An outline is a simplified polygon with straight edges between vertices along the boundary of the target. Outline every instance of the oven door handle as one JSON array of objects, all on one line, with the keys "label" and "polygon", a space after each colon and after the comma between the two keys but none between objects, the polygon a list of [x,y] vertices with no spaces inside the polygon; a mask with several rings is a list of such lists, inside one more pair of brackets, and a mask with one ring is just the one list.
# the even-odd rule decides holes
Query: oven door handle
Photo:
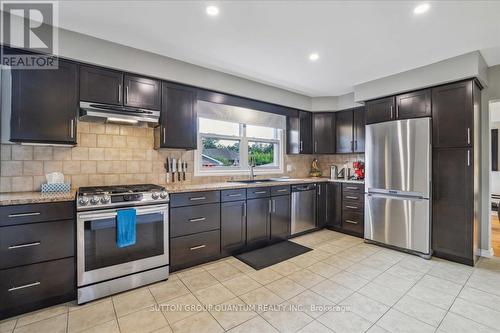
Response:
[{"label": "oven door handle", "polygon": [[[112,218],[116,216],[119,209],[115,209],[110,211],[95,212],[91,213],[82,213],[78,215],[78,219],[99,219]],[[165,210],[168,210],[168,205],[160,205],[152,207],[135,208],[137,215],[141,215],[151,213],[164,213]]]}]

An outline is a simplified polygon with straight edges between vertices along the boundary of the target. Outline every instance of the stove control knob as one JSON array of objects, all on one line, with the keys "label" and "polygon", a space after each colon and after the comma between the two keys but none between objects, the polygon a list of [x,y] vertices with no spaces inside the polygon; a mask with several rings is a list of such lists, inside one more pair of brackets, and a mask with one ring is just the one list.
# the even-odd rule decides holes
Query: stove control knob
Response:
[{"label": "stove control knob", "polygon": [[84,196],[83,196],[79,198],[79,204],[83,206],[87,205],[89,201],[88,197]]},{"label": "stove control knob", "polygon": [[100,201],[102,204],[106,204],[110,202],[111,200],[110,196],[108,195],[104,195],[100,200]]},{"label": "stove control knob", "polygon": [[159,192],[152,192],[151,197],[153,198],[151,199],[157,200],[159,197]]},{"label": "stove control knob", "polygon": [[167,196],[167,192],[165,191],[161,191],[160,193],[160,197],[163,199],[165,199]]},{"label": "stove control knob", "polygon": [[90,199],[90,203],[94,205],[98,204],[100,202],[100,198],[98,196],[94,196]]}]

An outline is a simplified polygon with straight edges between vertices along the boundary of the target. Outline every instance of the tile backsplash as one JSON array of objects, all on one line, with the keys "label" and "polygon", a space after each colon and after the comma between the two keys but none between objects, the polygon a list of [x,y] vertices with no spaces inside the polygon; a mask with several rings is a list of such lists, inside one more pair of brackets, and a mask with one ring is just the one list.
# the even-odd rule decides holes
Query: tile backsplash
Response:
[{"label": "tile backsplash", "polygon": [[[45,183],[45,174],[56,171],[64,173],[66,180],[71,182],[73,189],[81,186],[148,183],[165,184],[166,179],[164,165],[166,157],[180,158],[188,163],[187,182],[200,183],[223,181],[237,177],[227,176],[193,177],[194,151],[167,149],[154,150],[154,129],[150,128],[83,122],[78,122],[78,145],[74,147],[4,144],[0,145],[0,192],[39,191],[42,183]],[[291,165],[293,171],[284,173],[291,177],[307,177],[314,155],[285,155],[285,165]],[[329,164],[343,165],[346,160],[350,163],[359,159],[364,160],[364,155],[356,155],[319,155],[318,159],[324,176],[329,177]]]}]

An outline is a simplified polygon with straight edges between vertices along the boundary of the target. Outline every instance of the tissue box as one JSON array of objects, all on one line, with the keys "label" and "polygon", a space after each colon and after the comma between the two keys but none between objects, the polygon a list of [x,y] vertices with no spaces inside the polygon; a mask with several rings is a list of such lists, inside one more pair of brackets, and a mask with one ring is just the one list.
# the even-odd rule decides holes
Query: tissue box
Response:
[{"label": "tissue box", "polygon": [[69,183],[53,183],[49,184],[42,184],[41,188],[41,192],[45,193],[50,192],[70,192],[71,190],[71,184]]}]

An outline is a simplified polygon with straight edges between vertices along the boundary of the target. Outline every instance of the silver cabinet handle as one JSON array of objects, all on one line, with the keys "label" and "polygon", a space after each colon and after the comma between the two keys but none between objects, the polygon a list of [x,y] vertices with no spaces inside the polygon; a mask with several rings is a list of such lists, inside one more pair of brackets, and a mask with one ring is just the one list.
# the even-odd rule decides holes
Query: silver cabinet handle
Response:
[{"label": "silver cabinet handle", "polygon": [[73,138],[74,138],[74,119],[71,119],[70,122],[70,137]]},{"label": "silver cabinet handle", "polygon": [[269,210],[269,213],[272,213],[272,201],[270,198],[269,200],[268,204],[269,202],[269,208],[268,206]]},{"label": "silver cabinet handle", "polygon": [[205,200],[207,198],[204,196],[200,196],[202,197],[194,197],[188,199],[191,201]]},{"label": "silver cabinet handle", "polygon": [[243,202],[243,215],[241,216],[246,217],[247,213],[247,207],[246,202]]},{"label": "silver cabinet handle", "polygon": [[195,246],[190,248],[191,251],[201,249],[206,247],[205,243],[204,245]]},{"label": "silver cabinet handle", "polygon": [[357,221],[349,220],[345,220],[345,222],[352,224],[358,224],[358,222]]},{"label": "silver cabinet handle", "polygon": [[276,190],[276,192],[286,192],[289,190],[287,189],[278,189],[280,190]]},{"label": "silver cabinet handle", "polygon": [[316,153],[317,151],[317,141],[315,141],[314,145],[314,149]]},{"label": "silver cabinet handle", "polygon": [[238,197],[242,195],[241,193],[237,194],[229,194],[228,197]]},{"label": "silver cabinet handle", "polygon": [[471,131],[470,128],[467,128],[467,144],[470,144],[471,143],[470,136]]},{"label": "silver cabinet handle", "polygon": [[303,142],[301,139],[300,144],[300,151],[304,150],[303,149]]},{"label": "silver cabinet handle", "polygon": [[41,284],[39,281],[36,281],[36,282],[20,286],[16,287],[13,287],[7,290],[10,292],[14,291],[31,287],[37,286]]},{"label": "silver cabinet handle", "polygon": [[37,246],[41,244],[41,242],[34,242],[32,243],[28,243],[24,244],[14,245],[8,247],[9,250],[15,249],[28,247]]},{"label": "silver cabinet handle", "polygon": [[396,108],[396,118],[399,118],[399,105],[397,105]]},{"label": "silver cabinet handle", "polygon": [[471,161],[470,154],[470,150],[467,150],[467,166],[470,166]]},{"label": "silver cabinet handle", "polygon": [[199,222],[204,221],[207,219],[204,217],[199,217],[201,218],[195,218],[187,220],[190,222]]},{"label": "silver cabinet handle", "polygon": [[9,214],[8,217],[10,218],[21,217],[36,216],[42,214],[39,212],[32,212],[30,213],[25,213]]},{"label": "silver cabinet handle", "polygon": [[125,100],[126,98],[126,103],[128,103],[129,91],[129,87],[127,84],[126,89],[126,93]]},{"label": "silver cabinet handle", "polygon": [[255,191],[254,194],[265,194],[268,192],[266,191]]},{"label": "silver cabinet handle", "polygon": [[165,127],[162,127],[163,133],[163,143],[166,143],[166,131]]},{"label": "silver cabinet handle", "polygon": [[358,209],[358,207],[356,206],[347,205],[344,207],[351,209]]},{"label": "silver cabinet handle", "polygon": [[318,188],[318,196],[322,195],[321,194],[321,186],[316,187]]},{"label": "silver cabinet handle", "polygon": [[118,102],[121,102],[122,100],[122,87],[120,83],[118,86]]},{"label": "silver cabinet handle", "polygon": [[358,190],[358,187],[348,187],[350,186],[346,187],[346,189],[354,190]]},{"label": "silver cabinet handle", "polygon": [[354,142],[355,143],[355,147],[354,150],[357,150],[358,148],[358,144],[356,139]]},{"label": "silver cabinet handle", "polygon": [[276,200],[272,200],[272,209],[273,213],[276,213]]},{"label": "silver cabinet handle", "polygon": [[356,196],[345,196],[345,198],[350,199],[358,200],[360,198]]},{"label": "silver cabinet handle", "polygon": [[392,120],[393,116],[393,106],[390,106],[390,117]]},{"label": "silver cabinet handle", "polygon": [[351,140],[351,151],[354,151],[354,142],[355,141]]}]

